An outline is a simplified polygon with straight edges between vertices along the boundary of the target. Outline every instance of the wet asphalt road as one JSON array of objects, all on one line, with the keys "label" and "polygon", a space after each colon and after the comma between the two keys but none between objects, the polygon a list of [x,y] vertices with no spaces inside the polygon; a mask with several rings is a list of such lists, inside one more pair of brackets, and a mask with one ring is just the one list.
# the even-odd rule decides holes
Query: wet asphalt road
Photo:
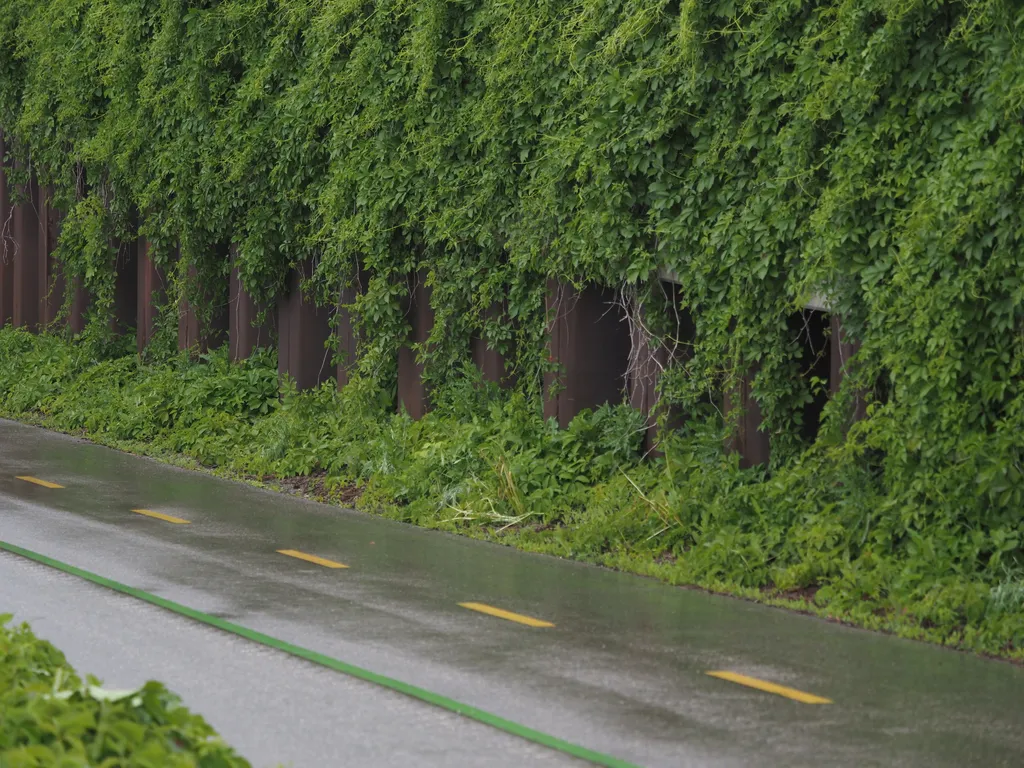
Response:
[{"label": "wet asphalt road", "polygon": [[36,633],[60,647],[75,668],[99,675],[109,688],[133,688],[150,679],[158,679],[186,698],[185,704],[213,724],[229,743],[258,766],[451,766],[456,765],[519,768],[523,766],[586,766],[583,762],[377,686],[325,670],[313,664],[189,620],[159,608],[7,553],[0,552],[0,610],[30,623]]},{"label": "wet asphalt road", "polygon": [[[0,422],[0,539],[359,666],[417,685],[587,747],[645,766],[1024,766],[1024,669],[599,569],[418,529],[173,468],[9,422]],[[152,677],[162,679],[258,765],[522,765],[575,764],[572,759],[421,703],[286,656],[4,553],[0,558],[0,612],[12,611],[67,651],[72,662],[114,687],[129,687]],[[707,676],[711,670],[727,670],[829,698],[832,704],[811,705]],[[554,627],[534,628],[459,607],[470,600],[552,622]],[[349,569],[330,569],[277,553],[293,549],[347,564]],[[178,526],[130,512],[140,507],[188,520]],[[28,474],[66,487],[54,490],[14,479]]]}]

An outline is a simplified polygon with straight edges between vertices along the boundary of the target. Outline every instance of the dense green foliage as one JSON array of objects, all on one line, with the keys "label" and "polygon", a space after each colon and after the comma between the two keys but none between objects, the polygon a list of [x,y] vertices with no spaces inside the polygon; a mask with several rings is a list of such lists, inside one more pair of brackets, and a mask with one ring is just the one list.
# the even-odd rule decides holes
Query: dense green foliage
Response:
[{"label": "dense green foliage", "polygon": [[89,345],[7,329],[0,331],[0,413],[34,421],[116,446],[171,458],[183,454],[219,471],[268,481],[316,473],[320,494],[328,500],[357,483],[361,508],[399,519],[653,575],[671,582],[696,584],[764,600],[810,598],[809,609],[859,624],[1018,659],[1024,658],[1024,582],[1019,563],[1021,528],[1013,522],[987,528],[945,525],[925,508],[915,520],[902,515],[880,485],[876,474],[861,467],[855,444],[819,445],[798,463],[766,478],[764,470],[744,471],[722,450],[717,426],[671,439],[664,460],[642,460],[638,452],[640,415],[625,405],[581,414],[567,430],[559,430],[526,406],[520,394],[510,398],[467,379],[419,423],[397,414],[366,383],[350,385],[340,395],[332,386],[279,398],[275,362],[264,355],[233,366],[221,350],[195,363],[183,356],[160,366],[140,364],[134,355],[100,360]]},{"label": "dense green foliage", "polygon": [[[278,294],[288,266],[312,257],[325,302],[363,265],[372,278],[352,309],[361,328],[362,378],[340,397],[324,392],[272,405],[273,377],[266,365],[141,369],[125,358],[97,364],[53,342],[7,339],[5,399],[13,412],[42,406],[52,424],[160,444],[239,471],[293,473],[322,469],[343,478],[362,477],[412,519],[541,517],[557,526],[548,538],[581,557],[674,557],[673,578],[741,587],[818,588],[817,601],[838,612],[937,627],[942,639],[988,650],[1020,646],[1019,595],[1024,573],[1024,369],[1024,275],[1021,216],[1024,145],[1024,5],[1010,0],[226,0],[0,0],[0,122],[17,160],[30,164],[68,210],[59,256],[97,297],[94,336],[103,336],[113,293],[113,237],[148,236],[184,292],[225,283],[227,243],[235,243],[246,287],[266,299]],[[536,389],[543,360],[545,278],[602,283],[657,309],[659,267],[678,274],[682,301],[697,320],[691,357],[665,377],[663,389],[686,423],[667,443],[667,460],[641,465],[631,451],[634,416],[616,408],[585,416],[563,435],[537,417]],[[439,412],[418,425],[387,416],[396,347],[407,333],[400,303],[408,273],[427,269],[438,321],[423,354],[438,390]],[[823,293],[861,346],[854,371],[818,431],[801,424],[814,389],[794,315],[812,293]],[[772,448],[771,472],[741,472],[721,448],[720,392],[751,365]],[[514,359],[523,391],[508,399],[483,397],[462,363],[472,333],[482,333]],[[58,357],[75,389],[36,391],[55,373],[23,367],[42,354]],[[869,419],[843,431],[853,391],[869,392]],[[264,415],[234,399],[248,375]],[[485,310],[501,299],[504,315],[485,320]],[[262,447],[250,461],[241,439]]]},{"label": "dense green foliage", "polygon": [[49,643],[34,636],[28,626],[10,627],[10,616],[0,616],[0,766],[7,768],[47,768],[61,766],[120,766],[124,768],[248,768],[249,763],[224,745],[200,716],[192,714],[159,683],[150,682],[135,692],[104,691],[92,677],[85,682],[67,665],[64,655]]},{"label": "dense green foliage", "polygon": [[[543,277],[554,275],[650,292],[657,267],[673,268],[683,279],[683,298],[699,320],[694,361],[670,389],[687,406],[742,361],[761,363],[758,390],[780,463],[802,450],[798,428],[810,384],[799,377],[800,351],[787,317],[813,291],[824,291],[864,348],[859,358],[865,382],[889,374],[894,400],[878,414],[870,441],[887,455],[892,485],[907,489],[955,452],[965,432],[991,433],[1018,418],[1022,277],[1018,258],[1022,97],[1021,8],[1009,0],[712,0],[443,1],[257,0],[6,0],[0,4],[0,124],[43,180],[55,183],[70,211],[62,257],[102,297],[112,294],[110,233],[129,234],[132,211],[169,264],[179,243],[178,278],[193,264],[206,284],[226,274],[225,242],[237,242],[243,280],[265,297],[280,290],[288,263],[316,257],[323,290],[332,295],[361,261],[373,277],[355,312],[364,327],[364,371],[387,381],[402,331],[401,281],[417,264],[429,269],[439,315],[427,368],[438,379],[454,376],[473,330],[511,346],[524,373],[541,365]],[[482,319],[496,297],[506,300],[509,322]]]}]

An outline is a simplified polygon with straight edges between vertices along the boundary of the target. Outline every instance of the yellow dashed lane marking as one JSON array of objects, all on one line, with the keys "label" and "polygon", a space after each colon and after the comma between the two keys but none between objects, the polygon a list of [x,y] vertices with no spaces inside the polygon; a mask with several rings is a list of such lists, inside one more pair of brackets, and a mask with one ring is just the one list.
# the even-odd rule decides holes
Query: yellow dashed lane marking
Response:
[{"label": "yellow dashed lane marking", "polygon": [[46,488],[55,489],[59,489],[64,488],[64,486],[50,482],[31,476],[16,476],[17,479],[38,485]]},{"label": "yellow dashed lane marking", "polygon": [[295,550],[286,549],[288,550],[277,550],[278,553],[320,565],[327,568],[338,569],[349,568],[344,564]]},{"label": "yellow dashed lane marking", "polygon": [[177,517],[154,511],[143,509],[134,509],[133,512],[137,514],[153,518],[174,524],[189,524],[190,521]]},{"label": "yellow dashed lane marking", "polygon": [[833,702],[829,699],[825,698],[755,678],[727,671],[708,671],[707,675],[778,695],[808,704],[829,704]]},{"label": "yellow dashed lane marking", "polygon": [[500,618],[526,625],[531,627],[544,628],[555,627],[553,623],[527,616],[503,610],[486,604],[471,602],[458,603],[462,607]]}]

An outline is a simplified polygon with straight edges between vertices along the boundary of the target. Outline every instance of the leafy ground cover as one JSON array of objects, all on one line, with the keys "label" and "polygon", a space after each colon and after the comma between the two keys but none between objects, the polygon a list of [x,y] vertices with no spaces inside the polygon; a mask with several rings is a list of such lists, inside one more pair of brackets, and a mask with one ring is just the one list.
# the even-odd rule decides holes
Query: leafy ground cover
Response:
[{"label": "leafy ground cover", "polygon": [[143,364],[133,353],[6,328],[0,332],[0,413],[127,450],[203,467],[230,476],[271,483],[398,520],[464,534],[797,609],[870,628],[1018,661],[1024,660],[1024,524],[1014,501],[1020,478],[1005,468],[1021,433],[1011,425],[961,439],[985,442],[948,455],[944,463],[917,466],[913,483],[892,483],[893,470],[874,445],[876,433],[886,428],[884,412],[857,424],[841,439],[826,432],[796,460],[771,468],[739,469],[737,457],[723,451],[723,423],[710,417],[688,423],[665,441],[663,459],[641,456],[642,418],[631,407],[609,406],[579,415],[566,431],[543,419],[538,404],[521,393],[502,393],[481,383],[468,368],[460,383],[437,391],[436,408],[419,422],[393,412],[391,395],[358,378],[340,393],[330,384],[310,392],[280,391],[274,358],[265,352],[241,364],[231,364],[222,350],[193,361],[184,356]]},{"label": "leafy ground cover", "polygon": [[62,653],[47,641],[37,638],[27,625],[11,626],[9,615],[0,615],[0,764],[6,768],[29,768],[51,766],[123,766],[127,768],[247,768],[250,764],[222,742],[204,720],[183,707],[179,699],[158,682],[150,682],[138,690],[121,692],[102,689],[94,677],[83,680],[67,663]]},{"label": "leafy ground cover", "polygon": [[[1010,0],[381,0],[361,3],[306,0],[141,3],[137,0],[21,0],[0,3],[0,117],[10,200],[23,204],[33,173],[61,220],[57,249],[68,311],[76,286],[90,297],[86,343],[4,334],[0,392],[4,412],[119,446],[341,498],[359,493],[361,507],[391,517],[816,611],[838,619],[1020,660],[1024,590],[1024,229],[1017,214],[1024,199],[1024,5]],[[659,401],[685,419],[656,461],[640,459],[637,415],[625,408],[601,408],[559,432],[541,418],[537,395],[548,364],[546,295],[550,280],[614,291],[635,331],[681,352],[661,379]],[[356,384],[280,398],[270,357],[233,368],[217,353],[195,364],[172,358],[177,307],[186,299],[206,328],[226,301],[231,267],[257,302],[273,307],[301,264],[316,265],[308,286],[326,308],[344,300],[359,341]],[[142,366],[113,336],[120,253],[141,239],[167,279],[166,308]],[[408,339],[407,299],[417,273],[430,289],[435,326],[416,351],[437,399],[435,412],[416,424],[393,413],[397,351]],[[754,368],[752,387],[772,448],[769,468],[743,471],[723,449],[722,397]],[[825,347],[803,311],[812,295],[824,301],[858,348],[842,387],[826,408]],[[479,384],[468,364],[471,339],[484,339],[508,359],[522,391],[503,395]],[[846,431],[852,399],[863,401],[868,417]],[[680,280],[669,293],[659,277],[666,269]]]}]

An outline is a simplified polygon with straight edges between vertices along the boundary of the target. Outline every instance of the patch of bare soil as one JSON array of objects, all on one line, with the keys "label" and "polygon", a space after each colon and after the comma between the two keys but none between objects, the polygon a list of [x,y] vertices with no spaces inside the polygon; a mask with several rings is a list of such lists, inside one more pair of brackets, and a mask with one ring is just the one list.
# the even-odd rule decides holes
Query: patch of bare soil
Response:
[{"label": "patch of bare soil", "polygon": [[788,590],[770,590],[773,596],[778,598],[783,599],[813,603],[816,595],[820,588],[817,584]]},{"label": "patch of bare soil", "polygon": [[324,470],[307,476],[278,477],[269,475],[260,479],[264,482],[277,487],[283,492],[309,499],[348,506],[354,504],[363,493],[363,488],[356,484],[328,489],[327,484],[327,474]]}]

